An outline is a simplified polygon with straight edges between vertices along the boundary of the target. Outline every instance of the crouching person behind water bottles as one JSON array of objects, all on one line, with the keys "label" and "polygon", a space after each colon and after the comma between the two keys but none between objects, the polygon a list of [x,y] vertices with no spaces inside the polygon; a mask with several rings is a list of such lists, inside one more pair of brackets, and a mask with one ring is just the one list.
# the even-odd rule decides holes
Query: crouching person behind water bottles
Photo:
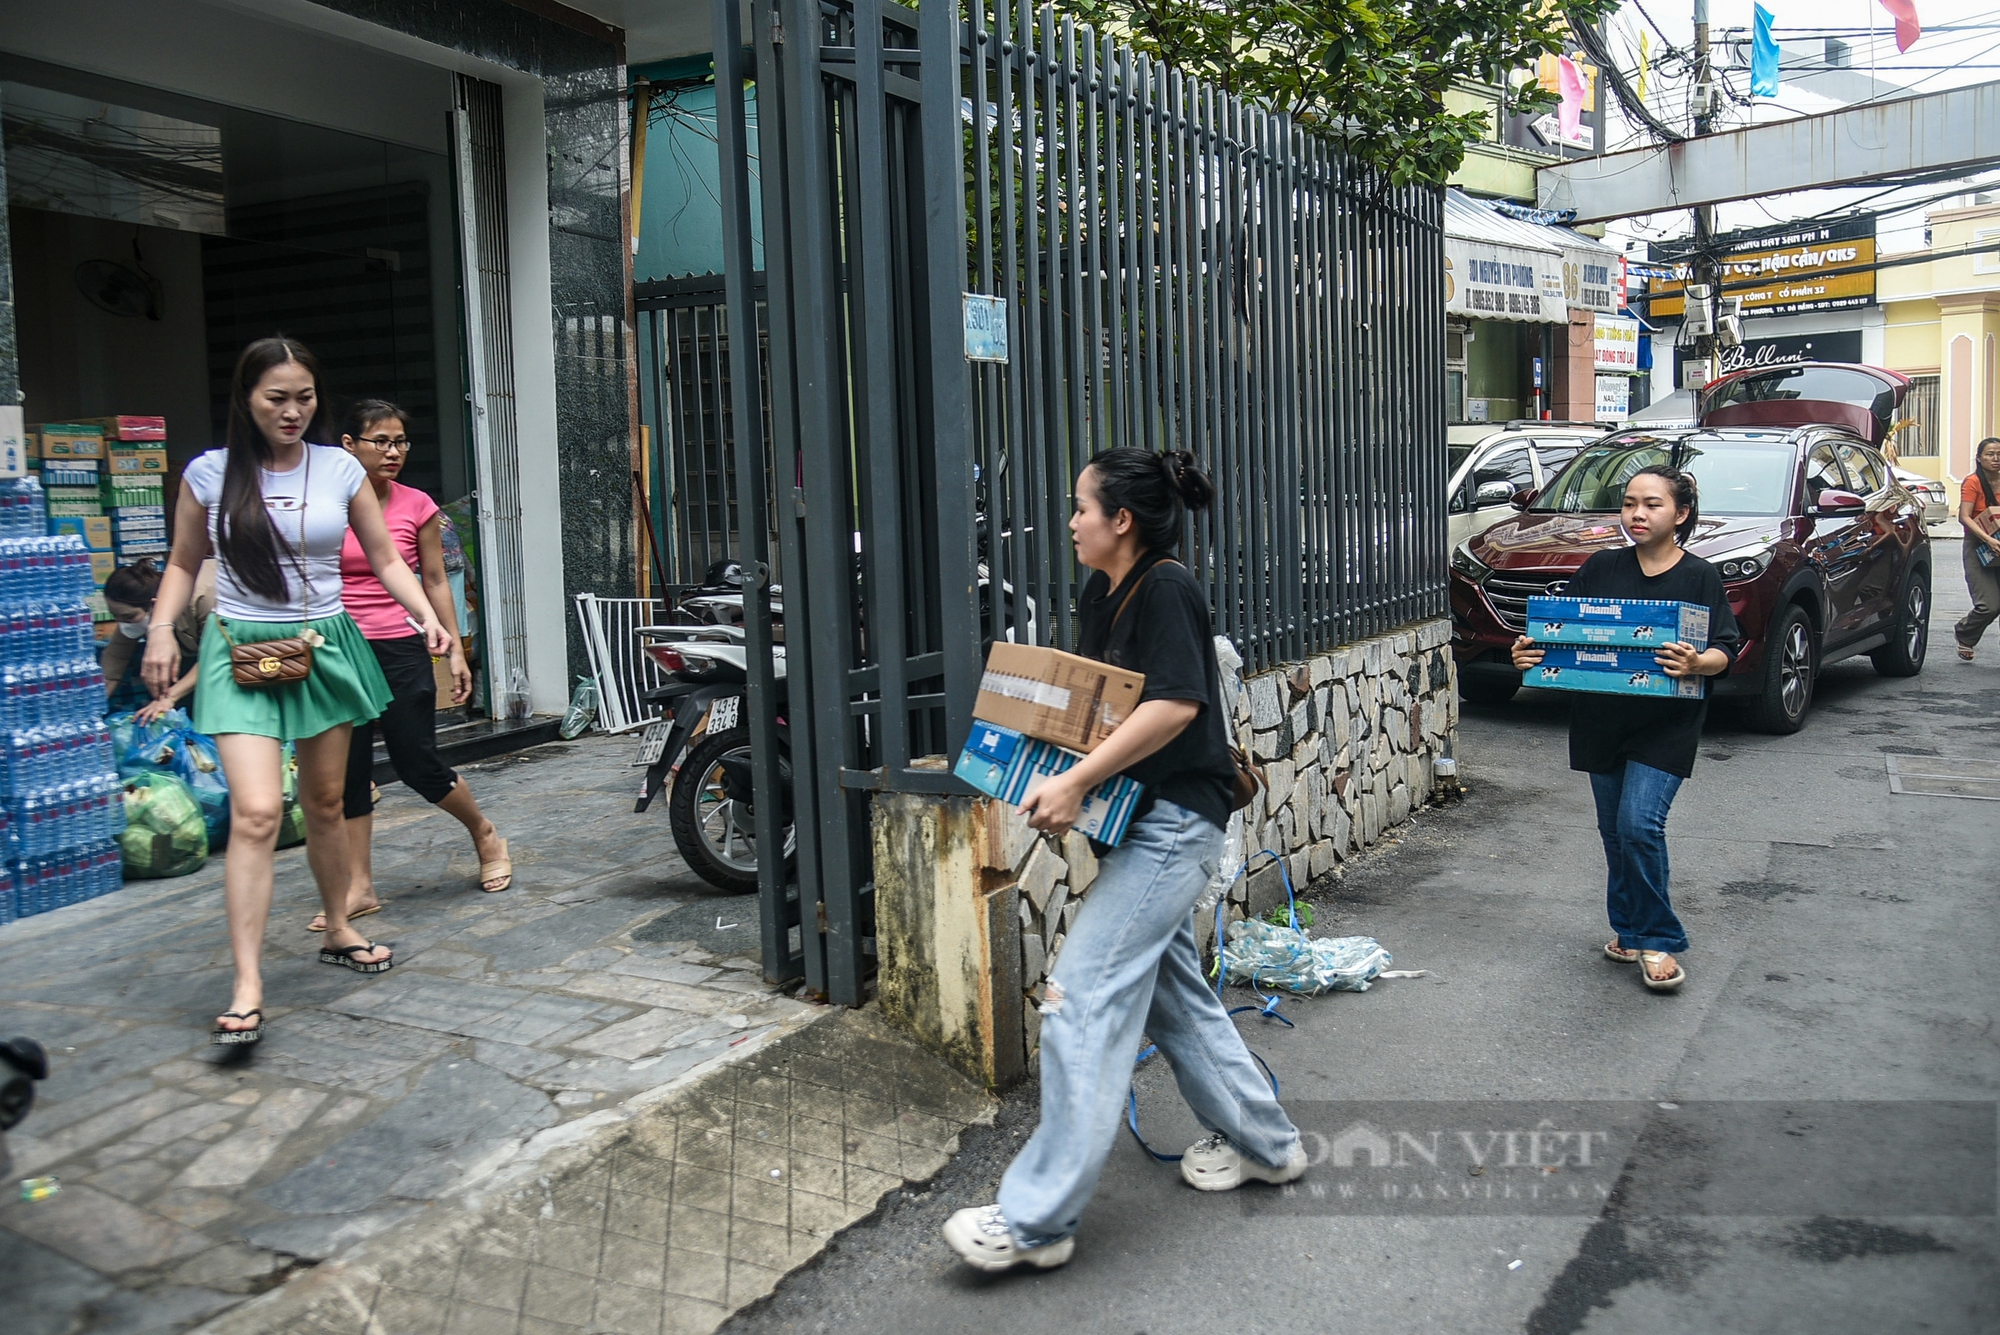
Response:
[{"label": "crouching person behind water bottles", "polygon": [[1141,1036],[1148,1035],[1173,1066],[1181,1093],[1209,1133],[1188,1149],[1180,1164],[1182,1178],[1198,1190],[1228,1190],[1248,1181],[1283,1183],[1300,1177],[1307,1164],[1299,1136],[1203,974],[1191,913],[1217,868],[1235,780],[1205,595],[1190,571],[1171,558],[1186,510],[1204,508],[1215,492],[1189,453],[1120,448],[1099,452],[1077,479],[1070,529],[1078,560],[1095,571],[1079,593],[1079,653],[1145,675],[1141,705],[1082,762],[1030,789],[1021,811],[1035,829],[1060,835],[1075,823],[1085,794],[1117,773],[1143,784],[1145,793],[1122,844],[1101,854],[1100,870],[1066,938],[1041,1004],[1041,1123],[1002,1178],[997,1205],[958,1211],[944,1226],[944,1237],[963,1260],[982,1270],[1059,1266],[1070,1258],[1080,1220],[1118,1132]]}]

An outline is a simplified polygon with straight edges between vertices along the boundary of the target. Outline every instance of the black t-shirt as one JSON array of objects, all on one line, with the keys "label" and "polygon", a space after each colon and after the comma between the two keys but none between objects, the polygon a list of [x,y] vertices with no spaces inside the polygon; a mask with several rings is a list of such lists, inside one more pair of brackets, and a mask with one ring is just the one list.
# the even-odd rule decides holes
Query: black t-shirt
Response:
[{"label": "black t-shirt", "polygon": [[[1696,700],[1576,693],[1571,705],[1570,768],[1595,773],[1615,773],[1628,758],[1686,779],[1691,773],[1706,713],[1707,697]],[[1684,551],[1678,563],[1658,576],[1646,576],[1640,568],[1636,548],[1629,547],[1593,553],[1570,581],[1565,596],[1581,598],[1668,600],[1707,606],[1711,615],[1708,647],[1722,650],[1734,661],[1742,642],[1718,573],[1709,563]]]},{"label": "black t-shirt", "polygon": [[[1161,554],[1147,553],[1114,591],[1102,571],[1093,573],[1079,594],[1079,654],[1145,675],[1141,700],[1193,700],[1203,707],[1195,719],[1164,747],[1123,771],[1145,788],[1135,819],[1157,799],[1173,802],[1225,828],[1231,811],[1235,771],[1228,743],[1211,628],[1212,618],[1204,593],[1186,567]],[[1145,578],[1121,616],[1116,615],[1122,600],[1141,576]]]}]

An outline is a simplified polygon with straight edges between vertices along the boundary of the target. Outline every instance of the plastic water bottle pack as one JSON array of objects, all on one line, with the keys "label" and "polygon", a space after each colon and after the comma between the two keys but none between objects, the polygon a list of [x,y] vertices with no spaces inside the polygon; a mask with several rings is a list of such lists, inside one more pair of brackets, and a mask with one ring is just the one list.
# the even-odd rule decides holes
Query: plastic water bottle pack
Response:
[{"label": "plastic water bottle pack", "polygon": [[1311,995],[1333,990],[1363,991],[1393,961],[1389,953],[1373,937],[1310,938],[1298,929],[1253,919],[1229,923],[1222,959],[1230,983]]},{"label": "plastic water bottle pack", "polygon": [[106,698],[88,603],[94,585],[89,552],[76,534],[49,536],[41,484],[33,477],[0,481],[0,859],[0,922],[59,908],[118,889],[122,884],[122,856],[115,840],[125,827],[123,791],[104,718]]}]

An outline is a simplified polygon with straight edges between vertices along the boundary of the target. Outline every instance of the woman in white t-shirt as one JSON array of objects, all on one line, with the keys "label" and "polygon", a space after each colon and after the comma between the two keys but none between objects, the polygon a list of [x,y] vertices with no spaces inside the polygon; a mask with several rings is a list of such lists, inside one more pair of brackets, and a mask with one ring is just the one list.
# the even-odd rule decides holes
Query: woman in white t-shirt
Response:
[{"label": "woman in white t-shirt", "polygon": [[[254,341],[242,353],[232,380],[227,446],[195,458],[184,472],[172,549],[155,601],[141,676],[156,697],[174,685],[181,656],[172,630],[203,559],[216,555],[216,605],[202,643],[194,725],[215,738],[231,794],[231,827],[224,886],[236,976],[230,1008],[219,1016],[212,1041],[225,1045],[255,1043],[263,1029],[261,952],[273,891],[272,857],[282,810],[282,746],[294,742],[300,803],[306,816],[309,860],[326,914],[320,961],[371,975],[391,968],[391,951],[369,941],[347,922],[348,858],[341,801],[352,725],[378,716],[390,695],[375,657],[342,606],[340,560],[344,537],[351,527],[382,584],[420,625],[433,654],[444,652],[450,641],[414,575],[396,551],[364,469],[343,449],[308,443],[322,432],[325,409],[317,363],[305,347],[281,336]],[[233,679],[231,647],[298,637],[313,644],[311,670],[302,681],[247,687]]]}]

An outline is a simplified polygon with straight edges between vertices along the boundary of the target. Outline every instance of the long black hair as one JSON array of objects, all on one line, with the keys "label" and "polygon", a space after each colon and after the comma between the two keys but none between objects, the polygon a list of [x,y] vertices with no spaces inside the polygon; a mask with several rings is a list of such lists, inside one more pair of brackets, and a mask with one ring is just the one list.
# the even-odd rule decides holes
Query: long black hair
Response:
[{"label": "long black hair", "polygon": [[316,359],[304,345],[280,334],[252,341],[241,353],[232,377],[226,441],[227,454],[223,491],[216,522],[216,547],[239,586],[274,603],[289,597],[289,583],[280,557],[293,554],[290,544],[275,531],[264,504],[260,472],[273,462],[274,452],[250,413],[249,396],[265,374],[275,367],[294,362],[311,375],[316,391],[314,410],[301,439],[308,444],[322,436],[326,409],[322,376]]},{"label": "long black hair", "polygon": [[1658,464],[1639,469],[1633,476],[1654,475],[1667,481],[1677,509],[1685,509],[1687,517],[1676,526],[1676,540],[1684,547],[1693,534],[1698,524],[1698,485],[1694,475],[1668,465]]},{"label": "long black hair", "polygon": [[1099,496],[1107,517],[1122,509],[1131,512],[1144,551],[1171,551],[1179,544],[1184,511],[1202,511],[1212,502],[1216,490],[1207,475],[1200,469],[1192,453],[1181,449],[1161,452],[1135,447],[1116,447],[1097,452],[1085,466],[1094,473]]}]

